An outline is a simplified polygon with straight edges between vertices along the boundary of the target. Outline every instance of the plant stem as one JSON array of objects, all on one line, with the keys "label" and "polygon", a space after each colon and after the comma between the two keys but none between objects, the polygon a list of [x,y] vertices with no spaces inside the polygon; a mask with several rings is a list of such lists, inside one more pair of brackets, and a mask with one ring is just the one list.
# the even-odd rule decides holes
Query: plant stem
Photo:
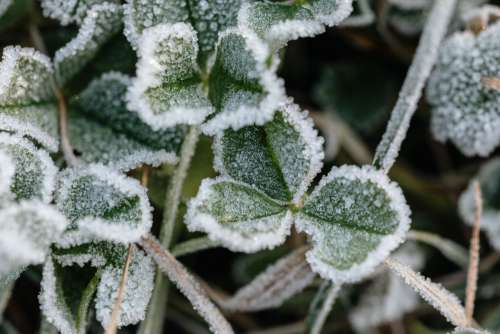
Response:
[{"label": "plant stem", "polygon": [[383,137],[377,148],[373,164],[377,168],[382,170],[387,173],[392,166],[399,152],[402,143],[408,130],[410,121],[417,108],[417,104],[421,96],[424,85],[438,57],[439,46],[444,38],[456,4],[456,0],[436,0],[434,4],[424,29],[414,58],[407,75]]},{"label": "plant stem", "polygon": [[335,300],[340,290],[341,286],[330,281],[324,281],[321,286],[312,302],[309,312],[308,318],[306,322],[307,333],[312,334],[320,334],[322,329],[333,306]]},{"label": "plant stem", "polygon": [[172,254],[176,257],[184,256],[201,251],[218,247],[222,244],[220,242],[211,240],[207,237],[198,237],[200,238],[195,238],[182,243],[177,244],[172,250]]},{"label": "plant stem", "polygon": [[[175,171],[171,177],[166,196],[162,224],[160,232],[160,242],[162,247],[167,250],[170,248],[173,233],[181,197],[182,190],[191,161],[194,154],[199,135],[199,130],[196,126],[192,126],[185,138],[181,149],[180,160]],[[139,330],[139,334],[159,334],[163,333],[163,325],[165,320],[165,316],[168,296],[168,281],[160,271],[156,272],[155,285],[145,320],[141,324]]]}]

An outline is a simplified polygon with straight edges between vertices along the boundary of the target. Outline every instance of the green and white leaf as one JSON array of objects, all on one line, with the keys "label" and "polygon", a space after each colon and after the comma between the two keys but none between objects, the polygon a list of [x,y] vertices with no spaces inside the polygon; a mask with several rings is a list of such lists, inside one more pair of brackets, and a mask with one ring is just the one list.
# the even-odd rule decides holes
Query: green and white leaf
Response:
[{"label": "green and white leaf", "polygon": [[2,161],[2,167],[0,170],[0,207],[5,205],[7,201],[13,198],[13,194],[11,192],[11,188],[14,181],[15,172],[16,170],[16,166],[13,158],[9,155],[7,151],[0,149],[0,161]]},{"label": "green and white leaf", "polygon": [[92,241],[109,241],[121,243],[128,243],[137,241],[150,230],[152,223],[151,207],[147,198],[146,191],[137,180],[127,177],[101,165],[89,165],[85,167],[66,170],[60,174],[59,187],[56,194],[57,207],[64,213],[71,223],[69,230],[65,233],[59,244],[64,248]]},{"label": "green and white leaf", "polygon": [[283,202],[292,202],[296,204],[300,202],[309,185],[321,169],[324,155],[322,147],[323,141],[314,128],[312,120],[294,104],[288,104],[275,113],[273,120],[262,126],[248,126],[237,130],[227,129],[216,137],[214,148],[215,155],[214,160],[215,169],[220,173],[233,179],[253,186],[274,199]]},{"label": "green and white leaf", "polygon": [[232,180],[226,177],[219,177],[215,179],[205,179],[202,183],[196,197],[189,202],[188,209],[185,219],[185,223],[190,231],[201,231],[207,233],[210,239],[221,242],[222,245],[234,251],[253,252],[267,248],[272,248],[282,243],[290,232],[290,228],[292,220],[292,214],[289,209],[256,188],[246,184]]},{"label": "green and white leaf", "polygon": [[55,76],[58,83],[62,86],[70,80],[92,60],[102,46],[121,30],[122,26],[122,8],[119,4],[105,3],[101,3],[93,6],[88,10],[76,37],[55,53],[54,60]]},{"label": "green and white leaf", "polygon": [[10,161],[14,163],[15,170],[13,178],[10,185],[10,189],[16,200],[25,200],[36,199],[46,203],[51,202],[56,180],[57,168],[47,152],[45,150],[36,148],[31,142],[21,137],[4,133],[0,133],[0,150],[10,157]]},{"label": "green and white leaf", "polygon": [[58,130],[57,107],[55,103],[51,84],[53,69],[48,57],[30,48],[23,48],[17,47],[6,47],[3,51],[3,56],[0,66],[2,77],[0,81],[0,130],[14,132],[34,139],[52,152],[58,151]]},{"label": "green and white leaf", "polygon": [[127,171],[138,167],[143,164],[158,166],[164,163],[169,163],[173,164],[177,162],[177,154],[182,144],[187,128],[181,126],[155,131],[141,120],[137,114],[128,110],[126,105],[125,96],[128,87],[131,83],[131,79],[127,76],[116,72],[109,72],[94,81],[72,101],[72,108],[77,109],[70,113],[69,120],[69,135],[73,146],[80,154],[79,158],[88,163],[101,163],[112,168]]},{"label": "green and white leaf", "polygon": [[29,265],[42,263],[49,251],[50,245],[57,240],[67,225],[66,219],[52,206],[36,201],[23,201],[19,203],[12,204],[0,210],[0,276],[4,277]]},{"label": "green and white leaf", "polygon": [[326,27],[331,27],[337,25],[351,14],[352,10],[352,0],[306,0],[304,1],[288,1],[284,2],[272,1],[257,1],[247,2],[242,8],[238,17],[238,23],[240,28],[253,30],[276,50],[287,44],[288,41],[304,37],[310,37],[324,32]]},{"label": "green and white leaf", "polygon": [[[119,319],[117,323],[119,327],[125,326],[136,323],[144,319],[147,307],[152,293],[155,273],[155,267],[151,258],[147,256],[141,251],[134,247],[133,256],[130,264],[127,282],[125,286]],[[103,269],[96,296],[96,317],[100,321],[104,328],[107,328],[116,299],[123,269],[123,263],[119,266],[108,266]]]},{"label": "green and white leaf", "polygon": [[67,25],[71,23],[81,24],[88,12],[94,5],[106,3],[111,3],[120,4],[120,0],[41,0],[41,5],[44,15],[50,18],[58,20],[63,25]]},{"label": "green and white leaf", "polygon": [[358,281],[370,274],[403,241],[410,225],[410,211],[400,188],[394,183],[390,181],[384,173],[369,166],[365,166],[361,168],[353,166],[343,166],[338,168],[334,167],[330,173],[324,178],[306,201],[303,208],[297,215],[295,224],[298,228],[312,237],[313,249],[307,253],[307,259],[313,270],[326,279],[330,279],[337,284]]},{"label": "green and white leaf", "polygon": [[42,282],[41,283],[41,291],[39,297],[42,312],[49,323],[56,327],[60,333],[69,334],[85,334],[87,322],[89,316],[90,306],[98,284],[101,272],[87,266],[83,267],[76,266],[68,267],[62,266],[49,257],[44,266]]}]

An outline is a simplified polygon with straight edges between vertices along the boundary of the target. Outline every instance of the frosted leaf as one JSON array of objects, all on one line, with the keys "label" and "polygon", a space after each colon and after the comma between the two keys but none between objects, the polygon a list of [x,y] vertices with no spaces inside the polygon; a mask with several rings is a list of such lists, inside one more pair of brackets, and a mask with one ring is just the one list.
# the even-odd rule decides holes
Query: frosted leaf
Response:
[{"label": "frosted leaf", "polygon": [[79,266],[66,267],[62,266],[50,258],[45,263],[43,270],[43,277],[41,283],[41,291],[39,297],[40,306],[43,314],[49,323],[56,327],[59,332],[66,334],[82,334],[86,333],[86,326],[89,315],[90,304],[100,278],[100,272],[90,267],[77,267]]},{"label": "frosted leaf", "polygon": [[108,3],[114,3],[119,4],[121,0],[41,0],[41,5],[45,16],[58,20],[63,25],[67,25],[71,23],[76,23],[81,24],[91,7],[97,4]]},{"label": "frosted leaf", "polygon": [[122,26],[122,8],[118,4],[104,3],[95,5],[89,9],[76,37],[55,53],[54,58],[55,76],[58,83],[62,86],[71,79],[88,63],[92,60],[99,50],[107,41],[121,30]]},{"label": "frosted leaf", "polygon": [[52,151],[58,151],[58,135],[57,108],[55,104],[51,83],[53,72],[52,66],[49,59],[45,56],[31,48],[7,47],[3,51],[3,56],[0,66],[1,79],[0,84],[0,130],[19,133],[21,135],[31,137]]},{"label": "frosted leaf", "polygon": [[[117,323],[119,327],[125,326],[136,323],[144,319],[147,306],[152,293],[155,273],[155,267],[153,261],[141,251],[134,247],[132,258],[121,304],[120,315]],[[108,266],[104,268],[101,277],[97,290],[96,301],[96,317],[103,327],[107,328],[111,315],[113,307],[116,301],[118,291],[123,270],[123,263],[119,266]]]},{"label": "frosted leaf", "polygon": [[497,77],[500,66],[497,57],[500,47],[500,23],[495,23],[477,35],[469,31],[456,33],[446,40],[442,47],[437,65],[430,79],[427,89],[427,98],[432,107],[432,132],[435,138],[442,142],[449,140],[454,143],[461,152],[467,156],[488,156],[500,142],[500,91],[489,87],[484,83],[485,79]]},{"label": "frosted leaf", "polygon": [[190,201],[185,219],[185,223],[190,231],[202,231],[207,233],[210,239],[220,241],[222,245],[234,251],[251,252],[276,246],[282,243],[289,233],[292,219],[292,214],[287,208],[252,186],[222,177],[214,179],[205,179],[200,186],[197,196]]},{"label": "frosted leaf", "polygon": [[15,171],[16,166],[13,158],[7,152],[0,149],[0,159],[1,163],[0,174],[0,206],[3,206],[5,202],[13,197],[11,191],[11,187],[14,181]]},{"label": "frosted leaf", "polygon": [[6,12],[9,8],[13,2],[13,0],[0,0],[0,16],[1,16],[6,13]]},{"label": "frosted leaf", "polygon": [[279,62],[277,56],[272,54],[267,45],[262,42],[254,33],[247,31],[246,32],[230,29],[221,35],[219,40],[210,71],[209,82],[209,97],[214,109],[214,114],[201,128],[207,134],[212,135],[227,128],[238,129],[250,124],[262,125],[272,120],[274,113],[282,104],[287,103],[282,80],[276,76],[276,69]]},{"label": "frosted leaf", "polygon": [[10,186],[11,191],[17,200],[38,199],[45,203],[51,202],[55,184],[55,180],[57,169],[49,155],[45,150],[36,148],[31,142],[21,137],[4,133],[0,133],[0,150],[9,156],[15,167],[14,177]]},{"label": "frosted leaf", "polygon": [[500,250],[500,204],[499,200],[500,184],[500,158],[494,158],[483,165],[479,173],[476,178],[470,182],[466,190],[460,196],[458,208],[460,215],[467,224],[471,226],[474,224],[476,207],[475,200],[475,191],[474,182],[477,178],[480,184],[483,204],[480,228],[484,230],[490,243],[495,249]]},{"label": "frosted leaf", "polygon": [[323,140],[318,135],[311,120],[305,112],[301,112],[296,105],[288,104],[275,113],[273,120],[262,126],[248,126],[236,131],[229,129],[218,135],[214,144],[215,160],[215,167],[221,174],[229,176],[235,180],[254,186],[274,199],[284,202],[299,202],[313,179],[321,170],[324,154],[322,148]]},{"label": "frosted leaf", "polygon": [[330,173],[322,179],[317,187],[306,201],[303,208],[298,214],[296,220],[296,227],[312,236],[313,248],[306,256],[314,271],[320,274],[323,278],[332,280],[335,284],[358,281],[371,273],[404,239],[410,225],[410,212],[400,188],[394,183],[390,181],[384,173],[368,166],[360,168],[353,166],[343,166],[338,168],[334,167]]},{"label": "frosted leaf", "polygon": [[63,231],[67,225],[66,219],[52,206],[35,201],[23,201],[19,203],[12,204],[0,210],[0,276],[4,276],[23,267],[33,264],[38,264],[43,262],[49,250],[50,245],[56,240]]},{"label": "frosted leaf", "polygon": [[133,79],[127,95],[129,109],[139,113],[140,117],[154,129],[170,127],[180,124],[200,124],[212,111],[212,107],[203,89],[199,70],[196,60],[198,49],[196,33],[189,25],[183,23],[171,24],[161,24],[145,30],[138,43],[138,51],[139,61],[137,65],[137,77]]},{"label": "frosted leaf", "polygon": [[[375,328],[384,323],[388,323],[399,319],[406,313],[413,311],[419,305],[419,298],[415,291],[400,278],[390,271],[386,270],[376,277],[371,285],[367,287],[358,304],[350,313],[349,318],[351,323],[358,333],[363,333]],[[422,253],[414,244],[410,243],[402,246],[399,250],[394,253],[394,258],[406,263],[415,270],[420,270],[424,263],[424,258]]]},{"label": "frosted leaf", "polygon": [[298,2],[285,2],[255,1],[244,4],[238,16],[239,27],[252,29],[275,49],[282,47],[289,41],[304,37],[310,37],[324,32],[325,28],[335,26],[350,15],[352,10],[352,0],[307,0]]},{"label": "frosted leaf", "polygon": [[79,158],[89,163],[99,162],[110,167],[126,171],[136,168],[143,164],[155,166],[165,163],[175,163],[186,131],[186,127],[176,127],[155,131],[141,120],[136,113],[129,111],[126,105],[125,96],[127,89],[131,82],[130,78],[120,73],[110,72],[95,80],[79,95],[72,102],[72,107],[79,112],[70,112],[69,123],[69,135],[72,145],[80,154]]},{"label": "frosted leaf", "polygon": [[455,328],[453,332],[449,333],[452,334],[490,334],[490,332],[485,330],[482,330],[474,328]]},{"label": "frosted leaf", "polygon": [[234,296],[226,300],[219,302],[223,308],[233,311],[257,311],[281,306],[287,300],[301,291],[311,283],[315,276],[305,259],[305,254],[306,248],[301,248],[284,257],[269,267],[259,275],[250,283],[236,292]]},{"label": "frosted leaf", "polygon": [[58,207],[67,217],[71,223],[70,229],[65,234],[63,239],[59,242],[62,247],[67,247],[95,240],[102,240],[126,243],[135,242],[148,232],[152,223],[151,208],[145,190],[137,180],[127,177],[101,165],[91,165],[81,168],[69,169],[61,173],[59,185],[56,195],[56,202]]}]

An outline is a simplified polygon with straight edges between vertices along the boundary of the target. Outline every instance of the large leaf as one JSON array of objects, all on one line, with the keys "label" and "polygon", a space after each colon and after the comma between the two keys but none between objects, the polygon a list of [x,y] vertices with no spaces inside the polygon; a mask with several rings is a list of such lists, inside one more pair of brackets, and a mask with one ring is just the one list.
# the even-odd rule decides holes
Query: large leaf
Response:
[{"label": "large leaf", "polygon": [[155,131],[141,120],[136,113],[129,111],[126,106],[125,95],[128,87],[131,83],[130,78],[120,73],[110,72],[95,80],[81,93],[72,102],[73,111],[70,115],[69,122],[69,135],[73,146],[80,154],[80,158],[89,163],[98,162],[111,167],[126,171],[138,167],[143,164],[155,166],[165,163],[175,163],[177,160],[176,156],[179,150],[186,132],[186,128],[181,126]]},{"label": "large leaf", "polygon": [[212,179],[207,179],[203,181],[198,194],[189,204],[188,210],[185,221],[189,230],[207,232],[210,239],[219,241],[226,247],[235,251],[252,252],[265,248],[271,248],[282,243],[290,230],[292,215],[288,209],[259,190],[251,186],[223,177]]},{"label": "large leaf", "polygon": [[217,136],[214,147],[215,157],[215,167],[221,174],[229,176],[235,180],[243,182],[256,187],[274,199],[284,202],[291,202],[298,203],[302,198],[312,180],[321,169],[323,157],[322,140],[318,135],[306,113],[301,113],[295,105],[289,104],[276,113],[272,121],[267,123],[263,126],[248,126],[236,131],[229,129]]},{"label": "large leaf", "polygon": [[[9,156],[14,165],[15,170],[13,178],[10,183],[10,190],[17,200],[37,199],[47,203],[51,202],[55,184],[57,169],[48,153],[42,149],[38,149],[29,141],[21,137],[4,133],[0,133],[0,148],[4,154]],[[6,169],[8,167],[6,161]]]},{"label": "large leaf", "polygon": [[334,168],[327,176],[323,178],[318,186],[306,201],[303,208],[297,215],[296,224],[299,229],[304,231],[312,237],[313,243],[313,249],[307,254],[307,258],[313,269],[323,277],[337,283],[358,281],[370,273],[403,241],[410,224],[410,211],[400,189],[395,183],[391,182],[385,174],[368,166],[361,168],[353,166],[343,166],[338,168]]},{"label": "large leaf", "polygon": [[115,3],[119,4],[121,0],[40,0],[44,15],[54,19],[59,20],[62,25],[67,25],[71,23],[82,23],[89,9],[96,4],[109,3]]},{"label": "large leaf", "polygon": [[3,57],[0,66],[2,77],[0,81],[0,130],[15,132],[32,138],[52,151],[58,151],[58,134],[57,107],[55,103],[51,83],[53,71],[49,58],[31,48],[8,47],[3,50]]},{"label": "large leaf", "polygon": [[60,243],[63,248],[96,240],[102,240],[126,243],[135,242],[150,229],[152,223],[151,208],[145,190],[136,179],[129,178],[101,165],[90,165],[86,167],[67,170],[61,173],[59,185],[56,195],[56,202],[58,207],[67,217],[71,222],[70,230],[66,232]]},{"label": "large leaf", "polygon": [[57,240],[67,225],[66,219],[53,207],[49,205],[34,201],[25,201],[15,204],[11,204],[7,207],[0,210],[0,276],[3,277],[11,273],[16,272],[25,267],[32,264],[38,264],[43,262],[49,250],[50,245]]}]

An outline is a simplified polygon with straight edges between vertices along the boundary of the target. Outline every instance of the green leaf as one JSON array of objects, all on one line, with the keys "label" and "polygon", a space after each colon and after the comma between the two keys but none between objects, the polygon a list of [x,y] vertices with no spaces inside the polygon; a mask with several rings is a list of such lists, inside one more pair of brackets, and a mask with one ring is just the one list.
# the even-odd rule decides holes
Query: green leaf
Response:
[{"label": "green leaf", "polygon": [[229,129],[218,135],[214,144],[215,160],[215,168],[223,175],[229,176],[235,180],[254,186],[276,200],[297,203],[301,200],[312,180],[321,169],[323,157],[322,140],[318,135],[306,113],[300,112],[296,105],[288,104],[275,114],[273,120],[262,126],[248,126],[236,131]]},{"label": "green leaf", "polygon": [[55,184],[55,180],[57,169],[48,153],[42,149],[38,149],[29,141],[21,137],[4,133],[0,133],[0,150],[9,157],[14,164],[15,171],[12,179],[10,182],[10,190],[16,200],[38,199],[45,203],[51,202]]},{"label": "green leaf", "polygon": [[323,178],[318,186],[306,201],[303,208],[297,216],[296,223],[297,227],[311,236],[313,241],[313,249],[307,254],[307,258],[313,269],[325,279],[329,279],[337,283],[358,281],[370,273],[403,241],[410,224],[410,211],[400,189],[395,183],[391,182],[385,174],[368,166],[361,168],[353,166],[343,166],[338,168],[333,168],[329,175]]},{"label": "green leaf", "polygon": [[331,27],[336,25],[349,16],[352,10],[352,0],[303,0],[299,1],[255,1],[245,4],[239,14],[238,22],[241,27],[247,27],[253,30],[276,50],[283,46],[289,41],[303,37],[310,37],[324,32],[325,27]]},{"label": "green leaf", "polygon": [[48,322],[55,326],[59,332],[67,334],[82,334],[86,333],[86,326],[89,315],[91,301],[95,293],[100,277],[100,271],[88,266],[78,266],[66,267],[62,266],[50,258],[45,264],[43,271],[43,278],[41,284],[41,292],[39,296],[42,312]]},{"label": "green leaf", "polygon": [[131,82],[130,78],[117,72],[109,72],[94,81],[72,101],[72,108],[77,109],[70,113],[69,122],[69,135],[72,145],[80,155],[81,159],[89,163],[101,163],[112,168],[127,171],[138,167],[143,164],[155,166],[165,163],[176,163],[177,155],[187,129],[181,126],[155,131],[141,120],[136,113],[129,111],[126,105],[125,96],[127,89]]},{"label": "green leaf", "polygon": [[0,170],[0,206],[2,206],[7,200],[12,199],[13,195],[11,192],[11,188],[14,181],[14,179],[16,168],[15,162],[13,158],[9,155],[8,151],[4,151],[4,149],[0,149],[0,161],[2,161],[2,167]]},{"label": "green leaf", "polygon": [[282,243],[290,231],[292,215],[290,211],[262,192],[255,188],[246,184],[234,181],[224,177],[213,179],[205,179],[200,187],[198,195],[190,201],[185,220],[189,231],[202,231],[208,233],[209,238],[220,242],[226,247],[234,251],[253,252],[261,249],[274,247]]},{"label": "green leaf", "polygon": [[64,213],[71,223],[70,229],[64,235],[59,244],[63,247],[83,244],[87,242],[102,240],[123,243],[135,242],[148,232],[152,223],[151,208],[145,190],[137,180],[127,177],[101,165],[89,165],[84,167],[67,170],[61,173],[59,185],[56,195],[56,202],[59,209]]},{"label": "green leaf", "polygon": [[49,58],[31,48],[8,47],[3,50],[3,57],[0,66],[0,72],[2,76],[0,82],[0,130],[15,132],[34,139],[45,147],[54,152],[58,150],[58,130],[57,107],[55,103],[51,83],[53,71]]},{"label": "green leaf", "polygon": [[11,203],[8,207],[0,209],[0,276],[5,277],[12,273],[16,272],[29,265],[34,264],[39,264],[43,262],[49,250],[50,245],[57,240],[67,225],[66,219],[52,206],[35,201],[24,201],[16,204]]},{"label": "green leaf", "polygon": [[122,9],[120,5],[108,3],[95,5],[88,10],[85,18],[76,37],[63,47],[56,52],[54,58],[55,76],[58,83],[62,86],[71,79],[88,63],[94,58],[101,47],[122,29]]},{"label": "green leaf", "polygon": [[63,25],[67,25],[71,23],[76,23],[81,24],[91,7],[97,4],[110,3],[120,4],[120,0],[41,0],[41,5],[45,16],[58,20]]}]

